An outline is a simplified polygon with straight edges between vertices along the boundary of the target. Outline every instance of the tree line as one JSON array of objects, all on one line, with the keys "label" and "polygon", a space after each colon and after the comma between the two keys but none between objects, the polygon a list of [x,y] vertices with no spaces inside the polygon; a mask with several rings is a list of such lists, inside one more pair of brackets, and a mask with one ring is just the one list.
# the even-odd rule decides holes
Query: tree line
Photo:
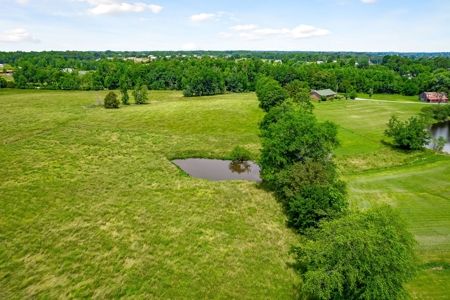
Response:
[{"label": "tree line", "polygon": [[[172,54],[168,59],[165,55],[153,61],[135,62],[131,60],[125,60],[117,55],[109,57],[107,52],[102,53],[92,52],[46,52],[20,53],[0,52],[0,60],[13,65],[15,86],[22,89],[29,88],[75,90],[132,89],[137,85],[145,85],[151,90],[182,90],[185,96],[196,96],[255,91],[257,80],[262,77],[271,77],[284,87],[295,80],[308,83],[311,89],[330,89],[342,93],[374,93],[416,95],[424,91],[450,92],[450,57],[411,58],[394,55],[378,56],[364,54],[356,57],[348,54],[283,53],[273,52],[272,57],[283,57],[278,61],[271,59],[263,59],[259,56],[270,56],[264,52],[250,52],[243,54],[226,55],[222,52],[221,57],[200,56]],[[319,58],[327,60],[321,61],[314,61]],[[134,53],[122,53],[125,55]]]}]

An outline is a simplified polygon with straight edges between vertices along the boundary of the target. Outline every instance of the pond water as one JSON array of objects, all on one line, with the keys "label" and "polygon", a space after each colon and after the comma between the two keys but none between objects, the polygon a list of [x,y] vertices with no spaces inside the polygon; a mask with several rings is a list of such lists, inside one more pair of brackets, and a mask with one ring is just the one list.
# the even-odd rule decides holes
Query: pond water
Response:
[{"label": "pond water", "polygon": [[[447,122],[442,122],[434,124],[428,128],[434,138],[439,138],[440,136],[444,137],[447,141],[447,142],[444,147],[443,151],[446,152],[450,153],[450,121],[445,121]],[[431,142],[426,148],[433,149],[433,143]]]},{"label": "pond water", "polygon": [[172,162],[179,166],[183,171],[192,177],[206,179],[213,181],[234,180],[246,180],[260,182],[261,180],[259,176],[260,170],[259,166],[250,161],[238,162],[233,162],[229,160],[203,159],[195,158],[188,159],[180,159],[172,160]]}]

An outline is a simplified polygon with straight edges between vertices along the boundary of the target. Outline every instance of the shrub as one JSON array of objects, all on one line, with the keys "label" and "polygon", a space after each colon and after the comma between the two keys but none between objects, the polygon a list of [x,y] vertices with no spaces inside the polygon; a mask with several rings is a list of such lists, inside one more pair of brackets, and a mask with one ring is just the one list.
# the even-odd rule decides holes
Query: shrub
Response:
[{"label": "shrub", "polygon": [[352,91],[351,91],[349,95],[350,99],[355,100],[358,96],[355,90],[354,90]]},{"label": "shrub", "polygon": [[119,101],[116,94],[113,92],[109,92],[105,98],[104,101],[104,107],[108,109],[113,108],[119,108]]},{"label": "shrub", "polygon": [[251,153],[243,147],[237,146],[231,151],[230,156],[230,157],[233,162],[240,161],[246,161],[251,159]]},{"label": "shrub", "polygon": [[398,120],[397,116],[392,116],[387,125],[388,129],[387,128],[383,134],[394,139],[394,145],[399,148],[407,150],[417,150],[422,148],[426,144],[428,144],[431,138],[430,133],[426,129],[426,123],[423,117],[412,116],[409,120],[403,122]]},{"label": "shrub", "polygon": [[0,88],[6,88],[7,86],[7,81],[2,77],[0,77]]}]

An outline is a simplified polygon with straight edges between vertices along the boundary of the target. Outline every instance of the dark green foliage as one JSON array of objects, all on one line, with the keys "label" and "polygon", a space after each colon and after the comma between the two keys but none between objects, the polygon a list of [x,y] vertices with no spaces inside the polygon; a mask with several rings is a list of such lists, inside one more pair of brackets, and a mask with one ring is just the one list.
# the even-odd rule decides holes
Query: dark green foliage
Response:
[{"label": "dark green foliage", "polygon": [[[350,91],[365,92],[372,88],[374,93],[392,93],[413,94],[419,91],[450,91],[450,72],[447,66],[450,59],[441,57],[431,58],[416,54],[412,58],[400,57],[396,55],[382,57],[376,54],[371,54],[371,62],[382,62],[376,65],[368,65],[367,54],[330,53],[320,54],[287,52],[245,51],[228,58],[229,52],[206,52],[220,57],[211,59],[203,52],[205,56],[199,59],[193,57],[194,51],[187,55],[179,56],[179,52],[152,52],[157,55],[171,55],[171,59],[158,59],[149,64],[136,63],[130,60],[117,59],[109,60],[105,58],[113,54],[117,58],[130,56],[145,57],[143,53],[121,52],[109,53],[75,52],[52,52],[0,52],[0,61],[12,64],[14,68],[14,79],[20,88],[62,89],[95,90],[122,88],[125,83],[129,89],[136,85],[146,84],[151,90],[182,90],[186,96],[212,95],[217,93],[254,91],[257,86],[256,82],[258,78],[270,77],[286,88],[291,97],[295,96],[297,88],[302,85],[317,89],[334,88],[348,96]],[[260,59],[282,58],[283,64],[268,63]],[[307,63],[325,59],[328,63],[321,64]],[[61,71],[65,68],[71,68],[75,71],[71,73]],[[78,70],[88,71],[79,77]],[[337,62],[330,64],[330,56]],[[355,69],[355,61],[360,63]]]},{"label": "dark green foliage", "polygon": [[450,105],[446,104],[448,105],[434,105],[426,106],[421,109],[421,115],[425,117],[426,119],[431,121],[436,120],[434,121],[441,122],[447,120],[450,116]]},{"label": "dark green foliage", "polygon": [[238,161],[243,162],[241,161],[246,161],[251,159],[251,153],[243,147],[237,146],[231,151],[230,156],[230,157],[233,162]]},{"label": "dark green foliage", "polygon": [[106,96],[104,100],[104,107],[108,109],[115,108],[119,108],[119,101],[117,96],[114,92],[110,91]]},{"label": "dark green foliage", "polygon": [[349,95],[350,99],[355,100],[358,96],[355,90],[354,90],[352,91],[351,91]]},{"label": "dark green foliage", "polygon": [[0,88],[6,88],[7,86],[7,81],[2,77],[0,77]]},{"label": "dark green foliage", "polygon": [[11,81],[9,81],[8,80],[7,85],[6,87],[9,88],[15,88],[16,86],[15,82]]},{"label": "dark green foliage", "polygon": [[287,111],[279,117],[275,117],[276,123],[269,124],[266,129],[260,133],[263,138],[260,162],[260,165],[263,171],[261,177],[268,182],[273,181],[275,174],[284,169],[298,162],[305,162],[308,160],[324,163],[330,160],[333,151],[339,144],[337,137],[337,125],[330,122],[319,123],[314,115],[301,111]]},{"label": "dark green foliage", "polygon": [[295,269],[301,274],[303,281],[302,292],[304,296],[315,299],[332,299],[351,300],[355,299],[380,300],[391,300],[408,298],[403,285],[417,274],[419,261],[414,251],[416,243],[412,234],[408,232],[406,224],[400,214],[387,205],[372,208],[364,212],[351,213],[340,218],[325,222],[321,222],[319,228],[310,230],[302,241],[300,246],[292,248],[291,252],[295,255]]},{"label": "dark green foliage", "polygon": [[320,101],[327,101],[327,97],[323,95],[322,94]]},{"label": "dark green foliage", "polygon": [[263,131],[268,129],[269,125],[277,123],[279,119],[283,117],[283,115],[287,112],[291,112],[295,111],[295,110],[294,106],[286,101],[281,104],[282,105],[276,106],[271,108],[267,114],[265,114],[263,119],[259,124],[259,128],[262,132]]},{"label": "dark green foliage", "polygon": [[399,148],[407,150],[416,150],[421,149],[424,145],[429,143],[431,137],[429,132],[425,129],[427,124],[424,118],[420,116],[414,116],[403,122],[399,120],[396,116],[392,116],[387,125],[388,129],[385,130],[384,135],[390,137],[394,139],[394,145]]},{"label": "dark green foliage", "polygon": [[26,77],[23,75],[19,75],[17,80],[16,82],[16,86],[21,89],[27,88],[26,87],[28,82]]},{"label": "dark green foliage", "polygon": [[225,87],[223,78],[221,73],[216,69],[211,68],[207,67],[199,68],[195,68],[191,67],[185,72],[185,76],[182,81],[183,89],[183,93],[185,97],[200,96],[220,94],[224,92]]},{"label": "dark green foliage", "polygon": [[321,163],[309,160],[304,163],[297,163],[290,167],[283,170],[276,175],[275,179],[277,196],[284,204],[286,208],[288,217],[288,225],[293,228],[303,230],[317,225],[322,218],[327,218],[332,217],[346,210],[348,205],[346,199],[346,183],[340,180],[334,164],[330,162]]},{"label": "dark green foliage", "polygon": [[308,93],[308,97],[310,94],[310,90],[311,90],[307,82],[302,81],[298,80],[294,80],[286,85],[285,88],[291,98],[295,98],[298,94],[303,93],[306,91]]},{"label": "dark green foliage", "polygon": [[419,93],[419,89],[418,85],[414,82],[410,80],[409,80],[404,84],[403,89],[403,95],[411,96],[420,94]]},{"label": "dark green foliage", "polygon": [[257,91],[256,89],[258,99],[260,102],[259,106],[267,112],[273,107],[279,105],[285,101],[290,95],[282,88],[278,82],[273,79],[269,78],[265,78],[257,83]]},{"label": "dark green foliage", "polygon": [[129,95],[127,89],[121,89],[122,98],[121,99],[123,105],[129,105]]}]

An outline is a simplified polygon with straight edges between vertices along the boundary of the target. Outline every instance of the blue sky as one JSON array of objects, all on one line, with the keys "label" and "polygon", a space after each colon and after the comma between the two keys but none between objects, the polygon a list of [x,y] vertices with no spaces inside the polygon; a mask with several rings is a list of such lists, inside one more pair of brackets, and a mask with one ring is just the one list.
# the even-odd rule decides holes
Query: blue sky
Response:
[{"label": "blue sky", "polygon": [[0,0],[0,51],[88,50],[276,50],[321,51],[388,51],[411,52],[450,52],[450,0],[311,0],[283,1],[247,0],[233,1],[175,0],[170,1],[158,0]]}]

